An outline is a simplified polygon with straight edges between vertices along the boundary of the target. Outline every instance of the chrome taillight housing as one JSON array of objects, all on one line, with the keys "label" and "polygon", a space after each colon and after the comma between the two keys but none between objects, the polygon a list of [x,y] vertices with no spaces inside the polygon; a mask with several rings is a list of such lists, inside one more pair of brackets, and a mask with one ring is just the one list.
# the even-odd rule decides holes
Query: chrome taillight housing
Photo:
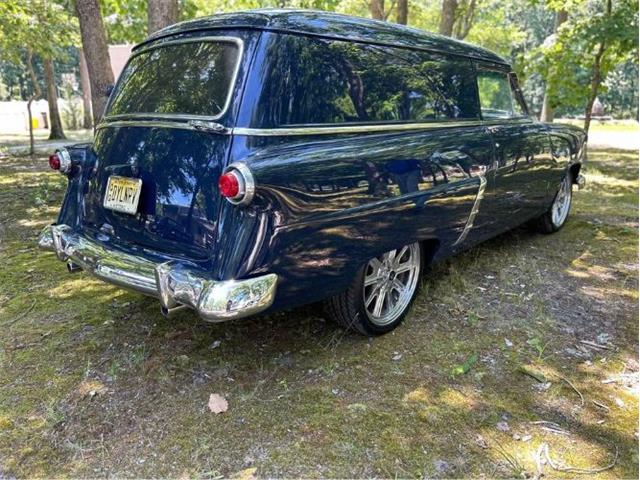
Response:
[{"label": "chrome taillight housing", "polygon": [[229,165],[219,179],[218,184],[220,195],[224,197],[231,203],[237,205],[248,205],[252,200],[255,194],[255,181],[252,173],[248,166],[243,163],[237,162]]},{"label": "chrome taillight housing", "polygon": [[59,173],[66,174],[70,172],[72,168],[72,164],[71,157],[67,149],[62,148],[55,151],[55,153],[49,156],[49,164],[50,168],[59,172]]}]

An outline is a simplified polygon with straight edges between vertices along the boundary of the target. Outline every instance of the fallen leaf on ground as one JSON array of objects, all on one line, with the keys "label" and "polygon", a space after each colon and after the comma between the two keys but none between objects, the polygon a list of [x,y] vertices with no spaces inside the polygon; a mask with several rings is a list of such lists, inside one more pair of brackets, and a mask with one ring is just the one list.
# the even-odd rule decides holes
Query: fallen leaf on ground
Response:
[{"label": "fallen leaf on ground", "polygon": [[217,394],[211,394],[209,398],[208,407],[210,411],[216,414],[226,412],[228,408],[228,404],[227,400],[223,397]]}]

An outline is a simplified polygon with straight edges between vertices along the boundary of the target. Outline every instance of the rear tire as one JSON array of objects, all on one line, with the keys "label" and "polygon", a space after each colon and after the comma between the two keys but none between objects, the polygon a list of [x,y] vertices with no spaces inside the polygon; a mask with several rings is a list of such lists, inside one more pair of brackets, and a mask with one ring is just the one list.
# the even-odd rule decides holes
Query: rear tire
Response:
[{"label": "rear tire", "polygon": [[420,244],[418,242],[388,252],[371,260],[359,270],[347,290],[325,301],[325,312],[328,317],[343,327],[368,336],[380,335],[395,329],[402,321],[415,297],[422,268],[423,251]]},{"label": "rear tire", "polygon": [[534,220],[533,224],[536,230],[541,233],[548,234],[556,232],[562,228],[566,222],[571,208],[572,200],[572,174],[568,172],[563,180],[551,206],[543,215]]}]

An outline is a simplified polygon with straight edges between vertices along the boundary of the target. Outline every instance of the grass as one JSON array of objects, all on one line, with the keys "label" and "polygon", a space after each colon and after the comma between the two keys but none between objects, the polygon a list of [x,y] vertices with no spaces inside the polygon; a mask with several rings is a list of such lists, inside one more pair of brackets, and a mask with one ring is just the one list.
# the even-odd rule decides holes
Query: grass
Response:
[{"label": "grass", "polygon": [[[65,265],[34,247],[39,230],[53,220],[65,189],[61,177],[45,171],[46,159],[0,158],[0,416],[0,477],[128,476],[143,477],[220,477],[255,467],[257,476],[284,477],[517,477],[535,474],[535,453],[547,442],[552,459],[586,469],[609,464],[617,447],[620,456],[614,468],[593,476],[597,478],[638,478],[638,173],[637,152],[591,151],[586,190],[576,193],[571,220],[560,233],[544,237],[519,228],[434,267],[424,280],[418,298],[404,324],[392,334],[372,340],[347,333],[320,318],[314,307],[228,324],[207,325],[187,311],[167,321],[160,315],[157,301],[107,286],[84,274],[67,274]],[[224,394],[230,404],[228,412],[214,416],[206,407],[210,393]],[[531,421],[553,421],[569,435],[556,434]],[[562,478],[576,475],[545,469],[547,476]],[[606,343],[611,349],[596,349],[579,342]],[[584,395],[585,405],[563,378],[568,380]]]}]

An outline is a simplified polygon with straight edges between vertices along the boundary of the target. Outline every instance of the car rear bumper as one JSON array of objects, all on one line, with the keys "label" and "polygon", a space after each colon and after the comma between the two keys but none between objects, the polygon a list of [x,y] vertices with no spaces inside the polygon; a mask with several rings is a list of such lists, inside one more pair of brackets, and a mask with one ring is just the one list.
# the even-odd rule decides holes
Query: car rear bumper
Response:
[{"label": "car rear bumper", "polygon": [[66,262],[70,272],[82,269],[103,281],[159,298],[163,313],[167,314],[179,308],[188,307],[194,309],[205,321],[218,322],[249,316],[260,312],[272,305],[275,296],[278,277],[275,273],[242,280],[229,280],[219,281],[209,278],[206,273],[190,265],[175,261],[156,263],[143,257],[109,248],[85,235],[75,232],[68,225],[52,225],[45,228],[40,235],[38,243],[40,248],[54,252],[60,260]]}]

